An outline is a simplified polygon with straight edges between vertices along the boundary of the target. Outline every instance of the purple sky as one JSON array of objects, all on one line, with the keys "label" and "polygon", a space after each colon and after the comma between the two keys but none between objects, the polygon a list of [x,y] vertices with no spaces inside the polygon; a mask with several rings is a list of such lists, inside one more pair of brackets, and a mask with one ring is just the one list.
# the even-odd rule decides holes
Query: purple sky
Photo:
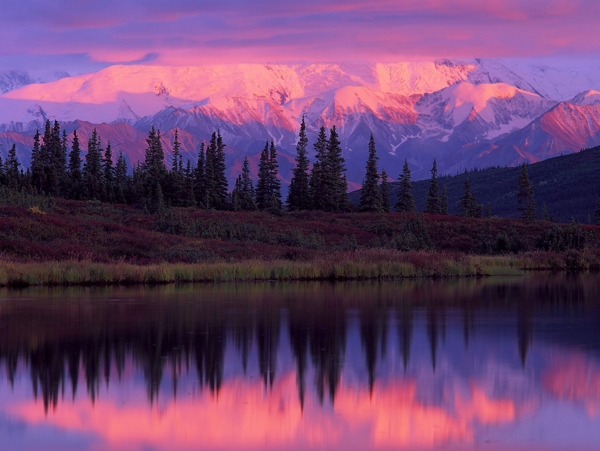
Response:
[{"label": "purple sky", "polygon": [[3,1],[0,19],[0,69],[66,69],[74,73],[92,70],[114,63],[191,64],[230,62],[346,61],[353,60],[389,62],[440,58],[499,57],[519,57],[600,55],[600,40],[597,36],[597,27],[600,20],[600,3],[596,0],[308,0],[300,1],[270,0],[52,0]]}]

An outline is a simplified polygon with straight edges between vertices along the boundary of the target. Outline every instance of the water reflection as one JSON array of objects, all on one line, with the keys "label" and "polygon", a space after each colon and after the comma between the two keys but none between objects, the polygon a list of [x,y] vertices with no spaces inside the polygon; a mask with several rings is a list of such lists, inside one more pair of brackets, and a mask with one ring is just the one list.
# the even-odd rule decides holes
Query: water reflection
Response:
[{"label": "water reflection", "polygon": [[484,280],[341,283],[248,284],[141,288],[0,291],[0,449],[200,449],[304,449],[311,447],[330,449],[429,449],[441,446],[451,449],[596,449],[600,439],[600,288],[595,275],[534,274],[525,278]]}]

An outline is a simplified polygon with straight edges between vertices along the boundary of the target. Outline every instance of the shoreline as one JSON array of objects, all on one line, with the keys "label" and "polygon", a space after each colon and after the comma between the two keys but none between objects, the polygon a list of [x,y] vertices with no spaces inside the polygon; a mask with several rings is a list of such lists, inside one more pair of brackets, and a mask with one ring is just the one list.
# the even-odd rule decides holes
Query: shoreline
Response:
[{"label": "shoreline", "polygon": [[360,280],[441,279],[474,278],[496,276],[518,276],[530,271],[579,271],[597,268],[587,262],[583,254],[529,253],[520,255],[490,256],[465,255],[428,252],[405,252],[385,250],[372,250],[368,251],[344,252],[309,261],[273,260],[247,260],[235,262],[197,263],[162,263],[142,265],[120,261],[111,263],[72,260],[60,261],[28,262],[0,261],[0,287],[67,286],[152,285],[164,284],[270,281],[337,281]]}]

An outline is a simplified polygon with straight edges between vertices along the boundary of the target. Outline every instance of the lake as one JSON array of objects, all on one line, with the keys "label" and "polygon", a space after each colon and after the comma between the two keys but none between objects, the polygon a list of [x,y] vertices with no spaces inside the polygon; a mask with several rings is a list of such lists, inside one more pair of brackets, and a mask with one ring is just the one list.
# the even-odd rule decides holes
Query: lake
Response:
[{"label": "lake", "polygon": [[327,450],[596,450],[600,448],[600,286],[598,274],[533,273],[523,277],[433,281],[222,284],[142,287],[0,290],[0,450],[301,450],[308,449]]}]

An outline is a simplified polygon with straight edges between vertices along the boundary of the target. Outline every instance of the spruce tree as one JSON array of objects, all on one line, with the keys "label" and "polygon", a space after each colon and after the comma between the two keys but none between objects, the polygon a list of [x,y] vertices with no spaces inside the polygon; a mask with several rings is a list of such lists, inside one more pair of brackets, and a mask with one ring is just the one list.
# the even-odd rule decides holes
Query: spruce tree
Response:
[{"label": "spruce tree", "polygon": [[205,167],[206,193],[206,208],[217,209],[223,210],[227,208],[228,192],[228,185],[225,173],[226,169],[225,162],[225,156],[224,152],[225,144],[223,144],[220,132],[213,132],[208,149],[206,150]]},{"label": "spruce tree", "polygon": [[282,206],[280,188],[280,182],[278,178],[278,166],[275,146],[272,140],[269,148],[268,140],[261,154],[259,164],[259,169],[257,186],[256,191],[256,204],[259,210],[266,211],[276,214],[281,212]]},{"label": "spruce tree", "polygon": [[44,191],[48,194],[54,196],[60,196],[62,188],[65,184],[66,166],[66,142],[64,146],[61,139],[60,126],[56,120],[51,128],[49,120],[47,120],[44,136],[44,142],[42,146],[42,153],[45,164]]},{"label": "spruce tree", "polygon": [[470,185],[469,179],[467,178],[464,184],[463,193],[460,200],[460,215],[464,217],[475,217],[477,206],[474,194],[471,190]]},{"label": "spruce tree", "polygon": [[180,205],[184,207],[191,207],[196,205],[195,199],[194,188],[194,172],[191,166],[190,160],[188,158],[185,168],[183,172],[183,190]]},{"label": "spruce tree", "polygon": [[234,185],[234,188],[231,193],[231,201],[230,199],[231,208],[233,211],[237,211],[241,210],[241,200],[240,202],[241,194],[241,173],[237,178]]},{"label": "spruce tree", "polygon": [[253,211],[257,209],[255,198],[255,193],[253,183],[250,176],[248,157],[245,157],[242,168],[242,172],[240,178],[240,209],[247,211]]},{"label": "spruce tree", "polygon": [[20,164],[17,158],[16,153],[16,144],[13,144],[8,153],[7,159],[4,166],[4,172],[5,176],[6,184],[10,189],[17,190],[20,188],[20,173],[19,168]]},{"label": "spruce tree", "polygon": [[406,159],[405,160],[403,170],[399,180],[399,189],[397,201],[394,209],[398,212],[410,213],[416,210],[414,198],[412,194],[411,172]]},{"label": "spruce tree", "polygon": [[527,221],[532,221],[536,219],[536,206],[533,186],[529,179],[528,174],[527,167],[524,162],[521,167],[521,171],[519,176],[517,193],[518,209],[521,213],[520,219]]},{"label": "spruce tree", "polygon": [[315,150],[315,162],[312,169],[309,182],[312,207],[312,209],[319,210],[325,210],[326,202],[325,174],[327,169],[327,151],[328,143],[325,126],[322,126],[319,131],[316,141],[313,146]]},{"label": "spruce tree", "polygon": [[323,193],[325,206],[325,211],[336,212],[351,210],[351,205],[347,193],[347,180],[345,174],[345,162],[342,156],[341,142],[339,140],[335,125],[333,126],[327,143],[327,150],[324,177],[324,186],[325,192]]},{"label": "spruce tree", "polygon": [[269,164],[269,143],[267,141],[263,150],[260,156],[258,172],[258,179],[256,189],[256,203],[258,210],[265,211],[269,208],[270,188],[270,180],[271,174]]},{"label": "spruce tree", "polygon": [[449,208],[448,201],[447,189],[445,185],[444,185],[440,198],[440,214],[444,215],[448,215]]},{"label": "spruce tree", "polygon": [[293,175],[291,181],[286,202],[288,211],[310,210],[312,206],[310,191],[310,180],[308,171],[309,167],[309,161],[307,155],[307,151],[308,139],[306,135],[306,129],[304,115],[302,118],[298,140],[296,147],[296,166],[292,171]]},{"label": "spruce tree", "polygon": [[437,166],[436,159],[434,159],[433,164],[431,171],[431,176],[429,189],[427,194],[426,203],[425,213],[434,214],[440,214],[441,210],[440,205],[440,199],[439,188],[437,178]]},{"label": "spruce tree", "polygon": [[160,131],[156,131],[153,126],[148,134],[147,143],[147,148],[145,152],[145,159],[142,166],[144,191],[145,207],[149,212],[156,213],[163,211],[166,207],[163,187],[166,183],[167,171],[164,161],[164,152],[162,146]]},{"label": "spruce tree", "polygon": [[34,145],[32,149],[30,171],[31,169],[31,179],[32,187],[39,193],[43,192],[45,166],[41,149],[40,138],[40,134],[37,130],[34,139]]},{"label": "spruce tree", "polygon": [[377,167],[377,162],[378,158],[376,154],[376,149],[373,134],[371,134],[369,144],[369,154],[366,165],[366,173],[363,181],[358,209],[360,212],[381,212],[383,209],[381,195],[379,188],[379,178],[380,178]]},{"label": "spruce tree", "polygon": [[172,156],[171,169],[168,174],[167,181],[167,192],[170,204],[176,206],[183,206],[185,194],[184,195],[185,186],[184,173],[182,160],[182,156],[180,150],[180,145],[177,128],[175,130]]},{"label": "spruce tree", "polygon": [[105,194],[104,195],[104,200],[107,202],[114,202],[115,196],[115,169],[113,165],[112,156],[112,150],[111,145],[109,140],[107,146],[104,152],[103,159],[104,187]]},{"label": "spruce tree", "polygon": [[269,211],[276,214],[282,212],[281,187],[281,183],[278,177],[278,171],[279,165],[277,159],[277,152],[273,140],[271,140],[270,150],[269,153],[270,189]]},{"label": "spruce tree", "polygon": [[82,182],[81,159],[81,155],[79,139],[75,129],[73,133],[71,152],[69,153],[68,174],[68,182],[67,197],[74,199],[81,199],[81,192],[83,187]]},{"label": "spruce tree", "polygon": [[386,171],[382,169],[381,176],[381,181],[380,190],[382,202],[382,207],[383,211],[387,213],[391,211],[390,195],[389,190],[388,176]]},{"label": "spruce tree", "polygon": [[223,142],[220,131],[217,131],[217,142],[216,157],[214,165],[214,175],[215,199],[216,201],[215,208],[224,210],[228,208],[228,181],[226,175],[225,153],[224,150],[226,146]]},{"label": "spruce tree", "polygon": [[88,147],[83,170],[83,182],[85,189],[85,195],[87,199],[92,199],[101,200],[104,194],[104,187],[101,142],[96,129],[94,129],[91,136],[88,141]]},{"label": "spruce tree", "polygon": [[207,202],[206,183],[205,153],[205,146],[203,142],[199,148],[197,164],[193,174],[193,182],[194,196],[196,204],[199,208],[208,208]]}]

